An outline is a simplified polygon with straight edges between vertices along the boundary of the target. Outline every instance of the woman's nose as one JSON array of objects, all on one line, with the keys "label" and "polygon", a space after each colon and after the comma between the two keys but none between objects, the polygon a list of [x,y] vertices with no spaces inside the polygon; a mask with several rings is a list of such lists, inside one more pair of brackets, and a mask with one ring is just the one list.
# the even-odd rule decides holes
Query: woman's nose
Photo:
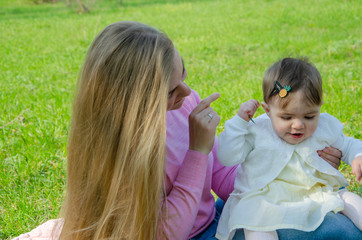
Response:
[{"label": "woman's nose", "polygon": [[191,94],[191,90],[189,86],[185,83],[183,83],[182,87],[182,91],[184,96],[189,96]]}]

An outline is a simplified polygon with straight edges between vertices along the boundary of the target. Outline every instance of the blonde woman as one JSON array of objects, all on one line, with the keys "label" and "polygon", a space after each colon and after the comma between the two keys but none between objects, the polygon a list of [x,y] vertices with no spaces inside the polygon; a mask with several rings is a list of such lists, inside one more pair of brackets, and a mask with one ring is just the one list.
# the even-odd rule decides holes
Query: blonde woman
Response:
[{"label": "blonde woman", "polygon": [[[185,84],[187,73],[180,55],[166,35],[155,29],[137,22],[117,22],[106,27],[95,39],[88,52],[80,79],[73,112],[68,148],[68,170],[66,197],[61,219],[49,221],[30,232],[19,236],[18,239],[73,239],[210,239],[214,239],[219,215],[224,203],[218,200],[216,208],[211,188],[224,202],[232,191],[235,177],[235,167],[225,167],[218,163],[216,156],[217,146],[215,132],[220,119],[210,105],[219,95],[213,94],[201,101],[200,97]],[[327,161],[338,165],[340,154],[337,150],[325,149],[324,154]],[[337,228],[330,224],[322,224],[324,230],[334,233]],[[318,232],[317,236],[325,233]]]}]

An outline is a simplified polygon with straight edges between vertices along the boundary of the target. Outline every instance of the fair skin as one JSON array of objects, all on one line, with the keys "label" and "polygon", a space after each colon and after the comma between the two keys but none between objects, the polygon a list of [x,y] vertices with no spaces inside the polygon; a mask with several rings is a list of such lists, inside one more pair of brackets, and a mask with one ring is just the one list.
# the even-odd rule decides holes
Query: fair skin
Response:
[{"label": "fair skin", "polygon": [[[275,100],[276,96],[267,104],[264,102],[260,103],[271,120],[274,131],[279,137],[290,144],[297,144],[312,136],[318,125],[320,110],[321,105],[308,105],[305,100],[302,91],[298,91],[287,96],[291,98],[289,103],[286,107],[282,108],[277,100]],[[260,105],[258,101],[254,100],[249,100],[241,105],[237,114],[246,121],[250,121],[249,117],[253,117],[257,109]],[[353,160],[351,165],[353,174],[356,175],[356,180],[360,182],[362,175],[362,156],[358,156]],[[325,152],[321,151],[317,151],[322,158]],[[331,164],[333,167],[338,168],[335,164]],[[327,151],[331,151],[332,148],[327,148]],[[330,162],[326,159],[327,162]]]}]

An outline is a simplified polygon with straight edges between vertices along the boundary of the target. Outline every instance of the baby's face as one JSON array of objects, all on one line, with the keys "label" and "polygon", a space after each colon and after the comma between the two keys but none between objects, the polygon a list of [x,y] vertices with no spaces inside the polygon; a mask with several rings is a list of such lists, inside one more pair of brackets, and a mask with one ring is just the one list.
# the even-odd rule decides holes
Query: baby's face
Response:
[{"label": "baby's face", "polygon": [[319,118],[320,112],[320,105],[315,105],[311,106],[307,104],[301,91],[297,92],[288,94],[287,98],[292,98],[286,108],[279,107],[278,101],[272,100],[268,105],[269,110],[265,109],[272,122],[273,127],[278,136],[290,144],[297,144],[312,136],[316,129],[318,125]]}]

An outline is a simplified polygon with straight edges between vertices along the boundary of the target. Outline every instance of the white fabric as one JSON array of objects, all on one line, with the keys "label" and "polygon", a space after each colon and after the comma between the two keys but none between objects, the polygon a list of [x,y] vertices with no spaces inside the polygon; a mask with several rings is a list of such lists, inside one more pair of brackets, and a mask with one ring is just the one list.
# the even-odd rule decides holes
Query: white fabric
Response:
[{"label": "white fabric", "polygon": [[278,137],[273,130],[269,117],[265,114],[255,119],[255,124],[249,124],[238,116],[228,121],[225,126],[225,130],[219,138],[218,160],[225,165],[241,164],[238,168],[234,191],[226,203],[220,221],[216,236],[221,239],[231,239],[236,229],[241,228],[246,228],[257,231],[270,231],[282,228],[293,228],[306,231],[311,231],[318,227],[323,220],[325,215],[330,211],[339,211],[343,209],[343,202],[337,193],[337,189],[349,185],[343,175],[318,156],[316,151],[328,146],[332,146],[341,150],[343,154],[342,160],[350,164],[356,154],[362,152],[362,145],[361,141],[343,136],[343,125],[329,114],[321,114],[318,127],[313,136],[296,145],[290,145]]},{"label": "white fabric", "polygon": [[[348,137],[343,134],[343,125],[334,117],[326,113],[321,113],[319,120],[319,124],[313,136],[296,145],[289,144],[281,139],[273,130],[269,117],[265,114],[255,118],[255,124],[246,122],[237,115],[232,119],[227,121],[225,125],[225,131],[220,134],[217,156],[219,161],[224,165],[231,166],[243,163],[238,170],[235,184],[235,188],[241,192],[246,192],[251,190],[260,189],[277,177],[289,160],[295,150],[309,165],[318,170],[327,174],[335,176],[341,182],[341,186],[346,186],[348,183],[342,174],[317,155],[317,150],[321,150],[328,146],[334,147],[341,150],[343,155],[342,160],[350,165],[355,156],[359,153],[362,153],[362,141]],[[261,162],[264,158],[266,160]],[[246,172],[249,174],[242,174]]]},{"label": "white fabric", "polygon": [[278,240],[278,236],[276,231],[266,232],[258,232],[244,229],[245,240]]},{"label": "white fabric", "polygon": [[341,197],[344,201],[345,205],[344,210],[341,212],[350,219],[358,229],[362,231],[362,198],[356,194],[343,189],[344,190],[339,191],[340,198]]}]

